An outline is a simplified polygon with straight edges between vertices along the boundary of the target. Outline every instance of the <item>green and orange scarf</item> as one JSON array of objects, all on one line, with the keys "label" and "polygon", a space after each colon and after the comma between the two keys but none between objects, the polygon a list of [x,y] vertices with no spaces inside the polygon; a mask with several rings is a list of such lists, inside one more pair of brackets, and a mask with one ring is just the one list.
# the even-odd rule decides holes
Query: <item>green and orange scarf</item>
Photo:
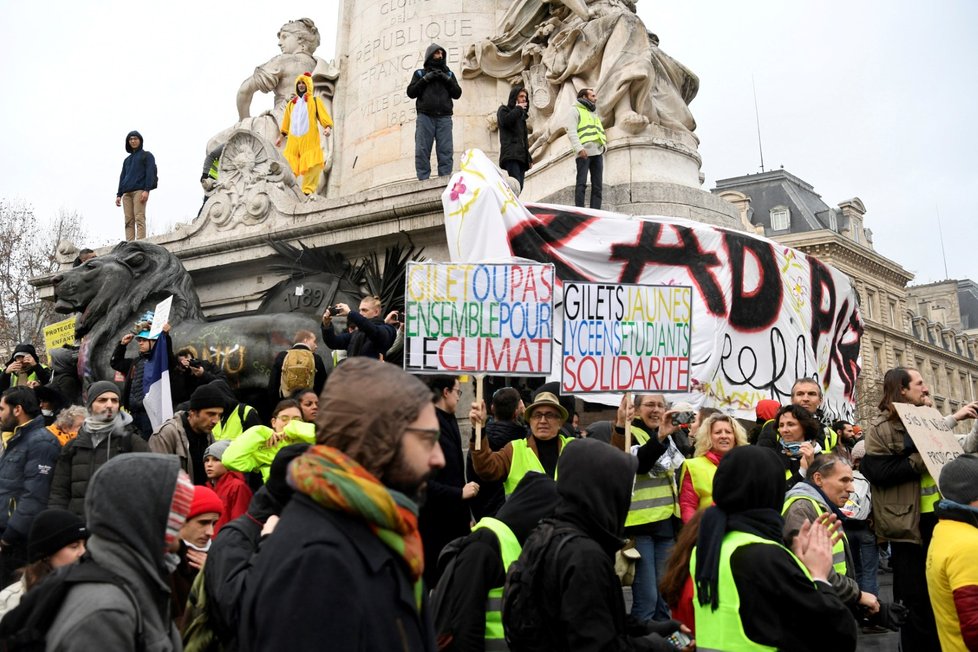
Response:
[{"label": "green and orange scarf", "polygon": [[336,448],[317,444],[296,459],[289,465],[289,484],[297,491],[308,496],[318,504],[328,509],[342,512],[363,520],[381,541],[404,559],[415,584],[415,596],[420,609],[424,560],[422,541],[418,527],[417,506],[406,496],[385,486],[361,465]]}]

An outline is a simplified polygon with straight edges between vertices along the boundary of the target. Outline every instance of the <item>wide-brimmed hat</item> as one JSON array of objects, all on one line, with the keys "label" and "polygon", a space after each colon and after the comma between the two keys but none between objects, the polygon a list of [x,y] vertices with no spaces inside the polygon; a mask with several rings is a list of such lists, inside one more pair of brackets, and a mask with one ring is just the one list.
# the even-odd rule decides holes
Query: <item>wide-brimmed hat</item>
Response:
[{"label": "wide-brimmed hat", "polygon": [[525,408],[525,415],[528,420],[533,412],[538,408],[544,406],[552,407],[558,410],[561,416],[561,421],[566,421],[568,417],[568,412],[560,403],[558,399],[554,394],[547,392],[541,392],[536,397],[534,402]]}]

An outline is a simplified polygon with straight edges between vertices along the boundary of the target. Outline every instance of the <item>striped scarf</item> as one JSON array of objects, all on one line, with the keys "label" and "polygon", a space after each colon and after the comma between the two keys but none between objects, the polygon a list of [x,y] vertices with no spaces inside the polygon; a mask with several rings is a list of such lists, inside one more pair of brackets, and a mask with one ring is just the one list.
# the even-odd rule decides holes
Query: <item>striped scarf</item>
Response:
[{"label": "striped scarf", "polygon": [[168,515],[165,537],[165,544],[167,548],[179,538],[180,530],[183,526],[190,511],[194,493],[194,487],[187,473],[181,469],[178,475]]},{"label": "striped scarf", "polygon": [[325,445],[316,445],[290,463],[288,482],[293,488],[327,509],[338,511],[363,520],[381,541],[404,559],[415,584],[415,597],[420,608],[422,586],[421,579],[424,563],[422,540],[418,529],[417,506],[404,495],[385,486],[362,466],[339,450]]}]

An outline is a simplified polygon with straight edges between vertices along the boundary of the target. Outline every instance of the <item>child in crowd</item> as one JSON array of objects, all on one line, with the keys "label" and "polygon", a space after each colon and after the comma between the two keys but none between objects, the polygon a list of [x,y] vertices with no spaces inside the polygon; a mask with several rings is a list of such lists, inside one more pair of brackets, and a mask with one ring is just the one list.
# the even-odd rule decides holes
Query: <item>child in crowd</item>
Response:
[{"label": "child in crowd", "polygon": [[208,447],[204,454],[204,465],[207,478],[207,484],[220,498],[224,507],[220,518],[215,525],[214,531],[215,537],[222,525],[247,512],[253,493],[248,486],[243,473],[236,471],[230,471],[222,464],[221,459],[224,453],[231,444],[231,440],[219,440]]}]

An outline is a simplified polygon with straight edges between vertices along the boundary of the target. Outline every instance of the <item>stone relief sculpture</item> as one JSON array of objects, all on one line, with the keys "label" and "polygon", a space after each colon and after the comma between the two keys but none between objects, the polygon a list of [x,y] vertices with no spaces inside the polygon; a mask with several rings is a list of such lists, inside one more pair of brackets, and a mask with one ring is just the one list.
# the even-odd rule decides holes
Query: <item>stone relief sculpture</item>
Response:
[{"label": "stone relief sculpture", "polygon": [[[277,34],[281,54],[256,67],[252,75],[243,81],[237,93],[236,102],[239,122],[211,138],[207,145],[208,152],[230,142],[233,134],[244,132],[261,140],[261,146],[251,145],[253,151],[264,150],[264,155],[273,160],[279,160],[287,173],[275,180],[285,186],[294,186],[296,182],[279,150],[274,147],[286,104],[295,95],[294,86],[296,77],[305,72],[312,73],[316,94],[320,96],[329,112],[333,111],[332,103],[339,71],[333,62],[314,56],[320,44],[320,34],[313,21],[307,17],[285,23]],[[257,92],[273,94],[274,102],[272,109],[254,117],[250,115],[250,105]],[[324,175],[327,176],[332,164],[333,135],[323,139]],[[230,163],[222,157],[217,185],[209,194],[219,193],[224,183],[225,170]],[[246,136],[240,136],[234,154],[240,154]],[[319,192],[324,194],[326,185],[322,181]],[[300,191],[297,198],[303,197]]]},{"label": "stone relief sculpture", "polygon": [[566,111],[574,102],[579,88],[594,87],[598,96],[598,111],[606,128],[615,126],[629,134],[651,134],[650,124],[687,134],[695,147],[695,122],[688,108],[698,89],[698,78],[681,64],[662,52],[654,34],[649,33],[636,13],[634,0],[514,0],[501,22],[498,35],[469,45],[463,63],[463,77],[472,78],[483,74],[528,87],[533,108],[530,117],[530,148],[535,160],[539,160],[550,144],[565,132]]}]

